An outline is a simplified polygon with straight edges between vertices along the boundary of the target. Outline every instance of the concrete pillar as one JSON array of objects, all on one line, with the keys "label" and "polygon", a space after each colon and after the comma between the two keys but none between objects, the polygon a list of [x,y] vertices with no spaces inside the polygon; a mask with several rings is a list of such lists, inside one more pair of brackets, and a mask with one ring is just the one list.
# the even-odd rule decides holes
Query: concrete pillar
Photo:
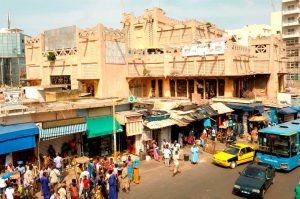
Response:
[{"label": "concrete pillar", "polygon": [[219,79],[216,79],[216,96],[219,97]]},{"label": "concrete pillar", "polygon": [[206,82],[204,78],[203,81],[203,99],[206,99]]},{"label": "concrete pillar", "polygon": [[248,112],[244,112],[242,118],[244,133],[245,134],[249,133],[248,132],[248,124],[247,126],[248,122]]},{"label": "concrete pillar", "polygon": [[168,79],[163,79],[163,96],[166,97],[171,97],[170,86],[170,80]]}]

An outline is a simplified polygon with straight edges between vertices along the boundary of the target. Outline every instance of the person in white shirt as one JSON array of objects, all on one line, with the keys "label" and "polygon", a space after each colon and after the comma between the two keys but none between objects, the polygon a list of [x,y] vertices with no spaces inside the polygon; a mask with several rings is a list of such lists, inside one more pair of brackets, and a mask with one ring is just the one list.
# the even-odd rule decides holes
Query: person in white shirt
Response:
[{"label": "person in white shirt", "polygon": [[58,177],[60,174],[59,170],[54,167],[56,166],[52,166],[52,169],[49,174],[50,184],[54,189],[56,193],[57,190],[58,180]]},{"label": "person in white shirt", "polygon": [[60,174],[59,178],[59,182],[61,182],[63,177],[62,172],[62,166],[63,158],[61,157],[60,156],[58,152],[56,158],[53,159],[55,160],[53,160],[57,169],[59,170]]},{"label": "person in white shirt", "polygon": [[165,162],[165,166],[169,167],[170,165],[169,166],[170,160],[170,156],[171,152],[169,148],[169,145],[167,144],[163,151]]},{"label": "person in white shirt", "polygon": [[82,194],[83,188],[83,182],[84,176],[87,176],[89,180],[90,176],[90,173],[86,170],[85,170],[81,172],[79,179],[79,196],[83,195]]},{"label": "person in white shirt", "polygon": [[6,199],[14,199],[13,192],[14,194],[14,187],[13,189],[12,184],[9,184],[5,191],[5,193]]}]

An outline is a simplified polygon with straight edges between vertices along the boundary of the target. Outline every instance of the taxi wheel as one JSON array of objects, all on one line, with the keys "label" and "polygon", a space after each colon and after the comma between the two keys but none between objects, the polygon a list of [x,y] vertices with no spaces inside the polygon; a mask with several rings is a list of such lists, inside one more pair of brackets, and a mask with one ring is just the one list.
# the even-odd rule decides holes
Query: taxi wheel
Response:
[{"label": "taxi wheel", "polygon": [[230,164],[230,168],[233,169],[236,167],[236,162],[234,161],[233,160]]}]

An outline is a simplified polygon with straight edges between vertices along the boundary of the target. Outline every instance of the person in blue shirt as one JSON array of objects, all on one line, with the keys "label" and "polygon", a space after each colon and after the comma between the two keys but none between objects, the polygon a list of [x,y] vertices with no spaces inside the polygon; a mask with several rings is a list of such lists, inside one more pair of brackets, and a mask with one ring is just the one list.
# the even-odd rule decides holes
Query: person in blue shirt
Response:
[{"label": "person in blue shirt", "polygon": [[24,180],[25,168],[23,161],[18,161],[17,164],[18,162],[18,167],[17,165],[16,169],[20,174],[22,182]]},{"label": "person in blue shirt", "polygon": [[192,164],[197,164],[199,159],[198,156],[199,150],[198,146],[194,143],[191,149],[191,153],[192,155],[191,160]]}]

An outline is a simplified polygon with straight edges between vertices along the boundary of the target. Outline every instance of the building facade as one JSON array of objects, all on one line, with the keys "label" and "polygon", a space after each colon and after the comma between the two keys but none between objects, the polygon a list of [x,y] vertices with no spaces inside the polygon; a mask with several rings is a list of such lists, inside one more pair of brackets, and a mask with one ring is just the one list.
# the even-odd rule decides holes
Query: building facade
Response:
[{"label": "building facade", "polygon": [[25,53],[24,36],[23,31],[19,29],[4,28],[0,30],[0,85],[15,86],[21,86],[21,80],[26,78],[25,63]]},{"label": "building facade", "polygon": [[35,85],[46,86],[62,85],[70,89],[78,89],[81,93],[102,98],[118,96],[119,97],[128,97],[128,92],[126,78],[127,72],[125,52],[127,48],[124,34],[120,31],[107,28],[100,24],[94,27],[86,29],[81,29],[75,26],[60,28],[46,31],[33,38],[28,38],[25,45],[26,57],[27,81],[29,86],[37,86]]},{"label": "building facade", "polygon": [[224,36],[224,32],[211,23],[193,20],[179,21],[167,17],[162,9],[158,8],[144,10],[144,16],[134,16],[133,13],[124,13],[123,18],[124,32],[127,36],[128,48],[128,78],[130,94],[141,97],[177,97],[192,98],[193,94],[199,98],[204,99],[209,99],[215,97],[253,97],[258,96],[271,99],[276,98],[276,94],[282,87],[283,82],[282,79],[284,72],[283,62],[281,56],[284,46],[280,40],[274,36],[258,38],[253,40],[249,46],[244,46],[237,44],[234,38]]},{"label": "building facade", "polygon": [[300,33],[299,35],[300,27],[299,19],[300,13],[300,8],[299,1],[295,0],[283,0],[282,3],[282,37],[286,43],[287,70],[286,81],[288,87],[292,87],[296,88],[299,87],[300,83],[300,79],[299,74],[300,73],[299,66],[299,41]]}]

